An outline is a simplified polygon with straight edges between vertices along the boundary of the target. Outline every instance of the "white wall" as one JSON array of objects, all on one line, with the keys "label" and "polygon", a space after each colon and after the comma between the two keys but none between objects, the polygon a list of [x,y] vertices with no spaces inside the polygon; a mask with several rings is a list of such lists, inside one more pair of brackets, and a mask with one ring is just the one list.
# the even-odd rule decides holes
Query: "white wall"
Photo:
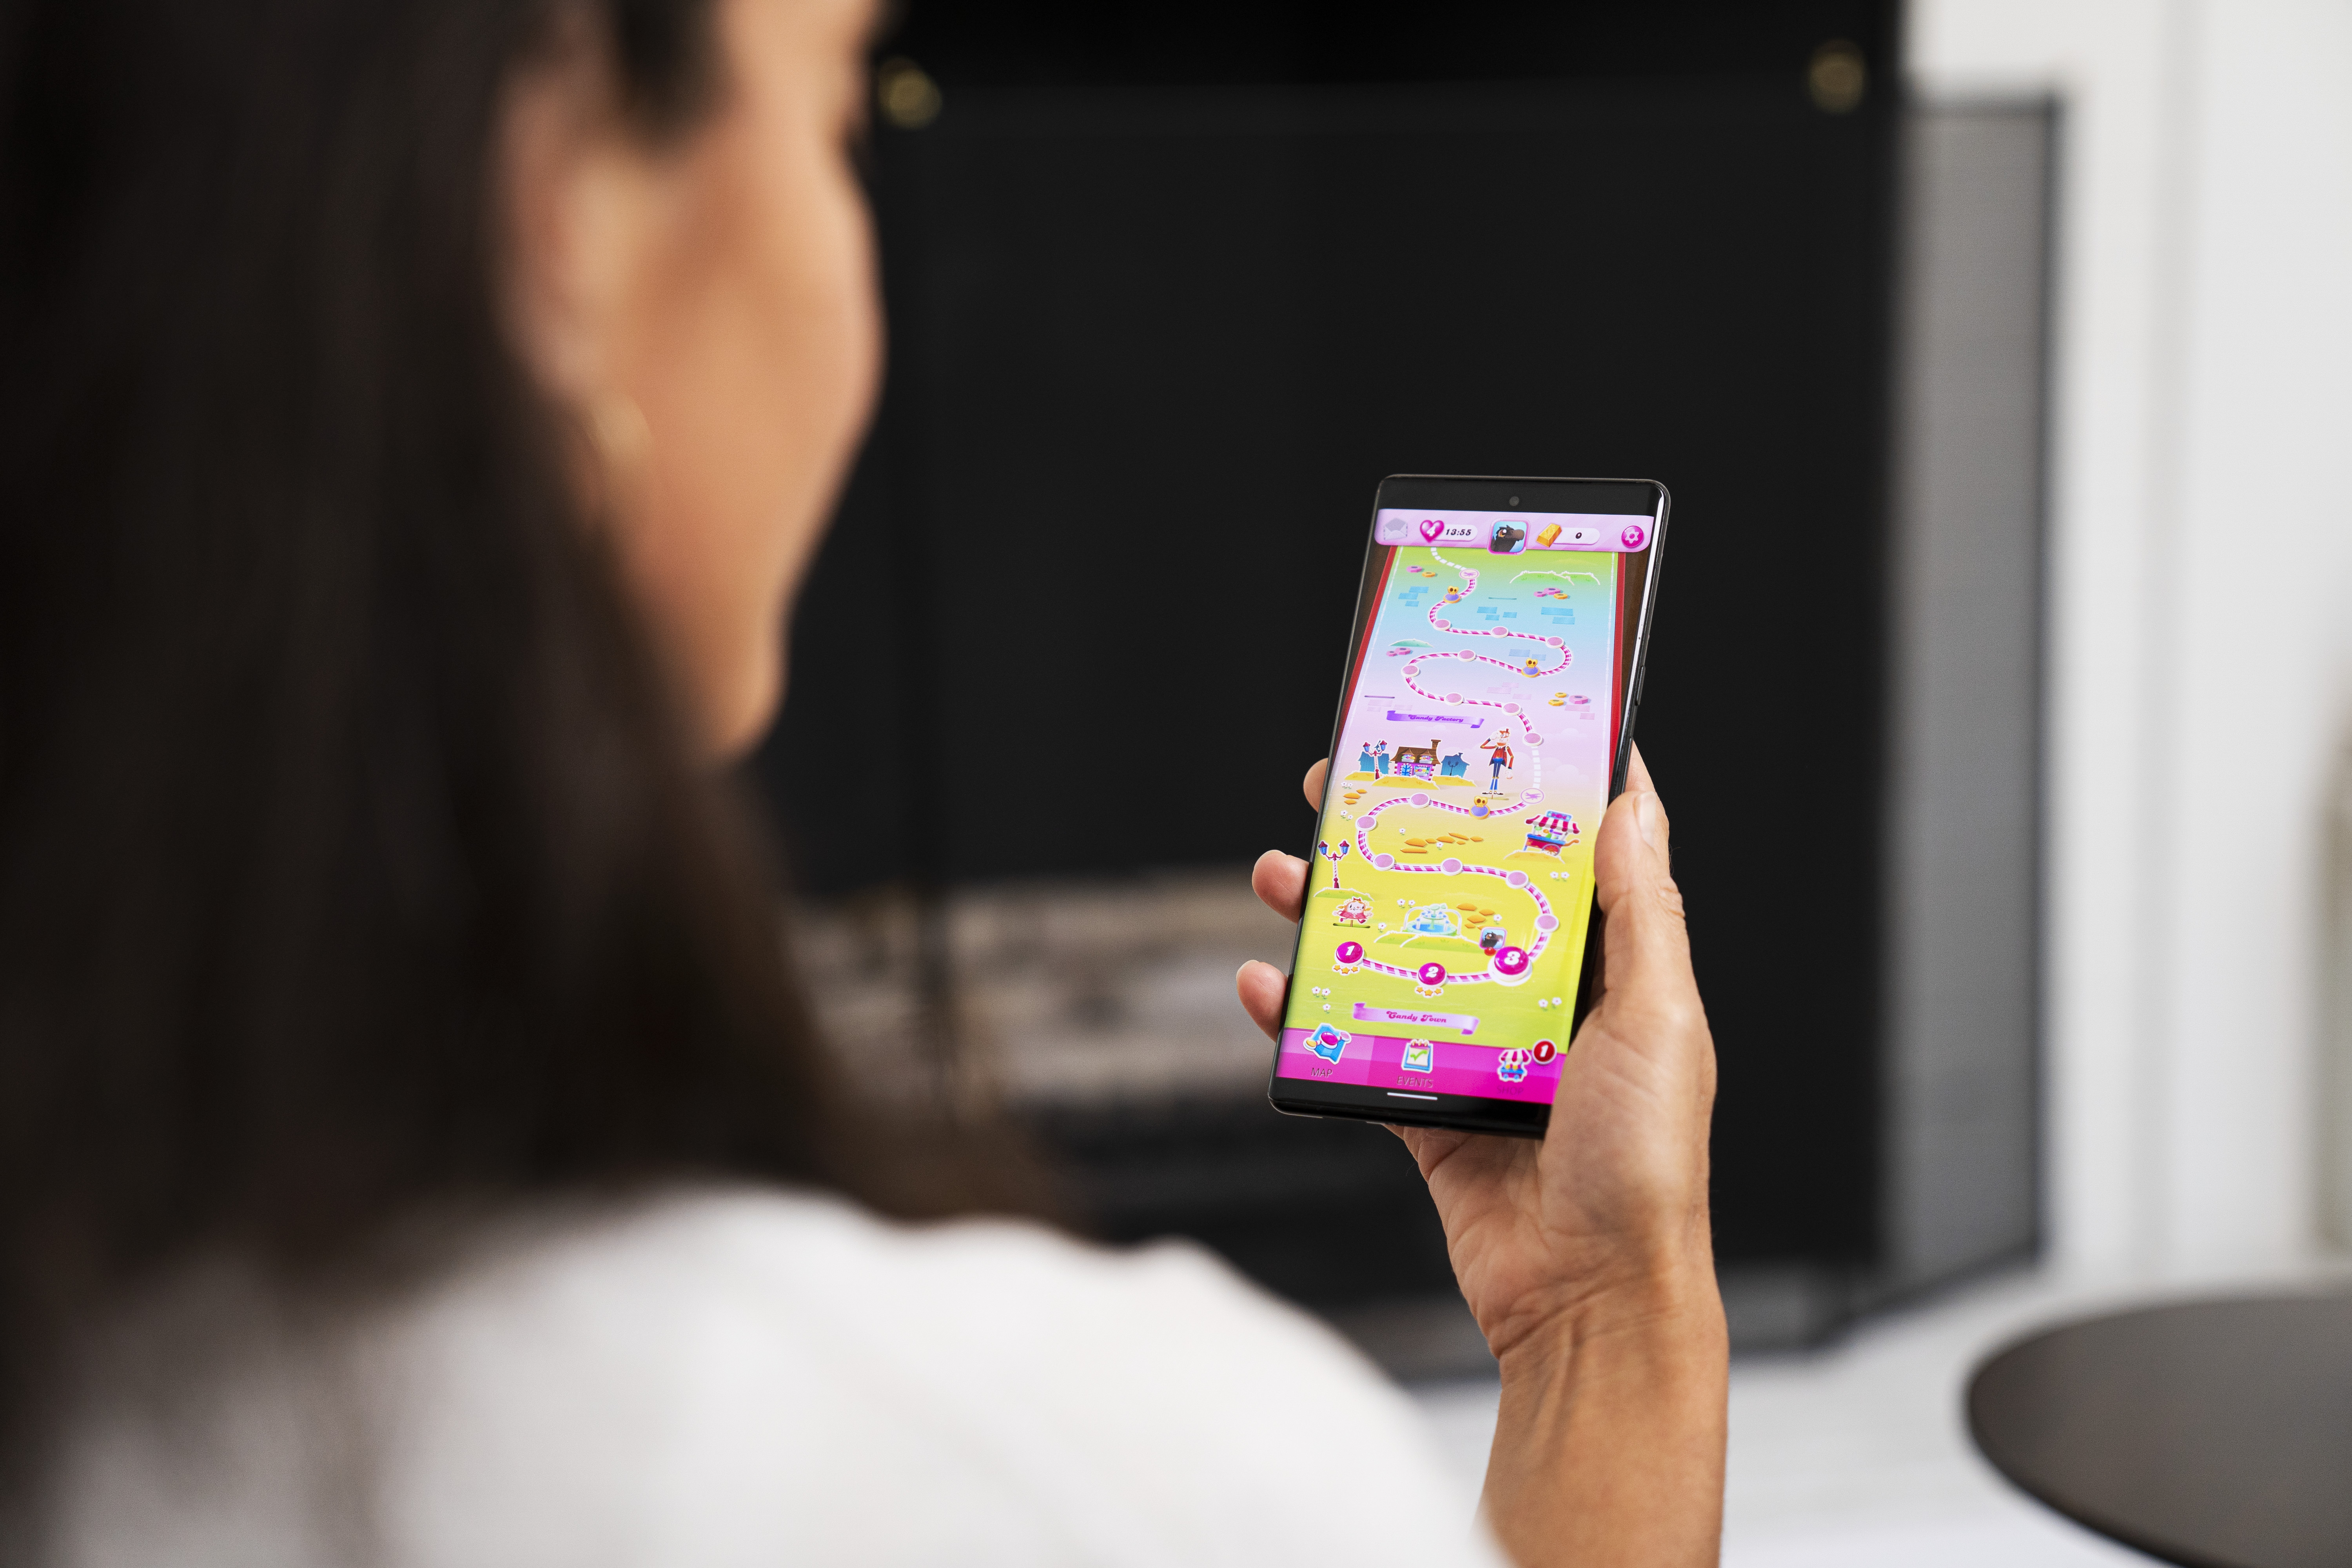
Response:
[{"label": "white wall", "polygon": [[1914,83],[1932,95],[2054,89],[2066,106],[2062,140],[2051,603],[2049,1138],[2052,1234],[2058,1260],[2077,1271],[2179,1279],[2293,1262],[2315,1246],[2324,794],[2352,721],[2352,0],[1911,0]]}]

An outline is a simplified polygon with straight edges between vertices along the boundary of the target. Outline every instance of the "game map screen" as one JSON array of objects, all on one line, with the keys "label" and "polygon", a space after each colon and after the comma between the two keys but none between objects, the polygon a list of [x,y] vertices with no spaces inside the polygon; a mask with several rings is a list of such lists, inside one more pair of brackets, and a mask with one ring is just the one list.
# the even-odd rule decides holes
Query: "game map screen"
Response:
[{"label": "game map screen", "polygon": [[1373,605],[1349,670],[1275,1076],[1388,1090],[1400,1101],[1454,1094],[1549,1104],[1568,1044],[1592,897],[1591,842],[1607,799],[1622,707],[1622,555],[1647,545],[1653,519],[1617,514],[1381,510],[1375,522]]}]

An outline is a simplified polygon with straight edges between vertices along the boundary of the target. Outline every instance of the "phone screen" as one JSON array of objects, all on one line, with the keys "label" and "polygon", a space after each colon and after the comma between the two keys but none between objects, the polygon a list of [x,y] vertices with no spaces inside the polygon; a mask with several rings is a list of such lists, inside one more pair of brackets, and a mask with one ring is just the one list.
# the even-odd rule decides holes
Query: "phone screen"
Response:
[{"label": "phone screen", "polygon": [[1384,504],[1378,510],[1274,1078],[1277,1106],[1540,1131],[1577,1016],[1592,901],[1592,838],[1611,795],[1627,724],[1658,510],[1574,511]]}]

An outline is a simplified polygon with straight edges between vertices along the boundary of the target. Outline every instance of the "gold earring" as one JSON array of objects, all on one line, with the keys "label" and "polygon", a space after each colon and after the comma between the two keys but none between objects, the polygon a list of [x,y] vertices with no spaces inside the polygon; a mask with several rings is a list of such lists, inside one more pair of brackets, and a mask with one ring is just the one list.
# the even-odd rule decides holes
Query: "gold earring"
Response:
[{"label": "gold earring", "polygon": [[608,472],[616,479],[624,475],[634,476],[642,470],[652,447],[652,433],[641,409],[634,399],[622,393],[613,392],[597,395],[590,409],[593,437]]},{"label": "gold earring", "polygon": [[645,423],[645,411],[628,393],[598,393],[588,401],[588,445],[595,447],[595,465],[586,477],[596,527],[628,527],[628,521],[644,510],[648,467],[654,454],[654,428]]}]

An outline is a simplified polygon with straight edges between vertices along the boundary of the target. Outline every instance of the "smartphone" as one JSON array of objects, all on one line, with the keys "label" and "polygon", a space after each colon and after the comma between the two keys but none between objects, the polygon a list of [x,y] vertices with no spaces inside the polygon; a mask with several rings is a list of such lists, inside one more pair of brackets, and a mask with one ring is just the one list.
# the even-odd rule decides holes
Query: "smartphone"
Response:
[{"label": "smartphone", "polygon": [[1598,948],[1591,941],[1593,840],[1605,805],[1622,789],[1640,699],[1670,500],[1656,481],[1402,475],[1382,479],[1376,495],[1288,995],[1271,1075],[1268,1099],[1282,1112],[1542,1137],[1572,1031],[1597,994]]}]

